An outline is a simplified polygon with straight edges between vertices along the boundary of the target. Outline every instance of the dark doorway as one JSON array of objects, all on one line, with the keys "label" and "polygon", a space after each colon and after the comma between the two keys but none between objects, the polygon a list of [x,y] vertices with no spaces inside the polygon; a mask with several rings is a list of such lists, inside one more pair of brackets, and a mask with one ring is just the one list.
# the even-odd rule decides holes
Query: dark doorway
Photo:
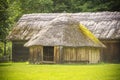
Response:
[{"label": "dark doorway", "polygon": [[50,46],[44,46],[43,49],[43,60],[46,61],[54,61],[54,47]]},{"label": "dark doorway", "polygon": [[19,62],[24,61],[22,62],[27,61],[28,61],[29,55],[29,48],[25,47],[24,46],[24,45],[26,41],[13,41],[12,44],[12,61],[17,62]]}]

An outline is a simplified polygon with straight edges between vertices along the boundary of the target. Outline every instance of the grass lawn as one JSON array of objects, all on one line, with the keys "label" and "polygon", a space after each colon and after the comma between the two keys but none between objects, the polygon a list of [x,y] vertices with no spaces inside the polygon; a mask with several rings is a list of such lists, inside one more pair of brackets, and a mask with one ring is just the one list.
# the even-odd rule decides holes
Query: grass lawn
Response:
[{"label": "grass lawn", "polygon": [[61,64],[63,65],[57,64],[49,64],[35,65],[23,63],[0,63],[0,80],[120,80],[120,64],[98,64],[92,65],[88,64],[86,65],[80,64]]}]

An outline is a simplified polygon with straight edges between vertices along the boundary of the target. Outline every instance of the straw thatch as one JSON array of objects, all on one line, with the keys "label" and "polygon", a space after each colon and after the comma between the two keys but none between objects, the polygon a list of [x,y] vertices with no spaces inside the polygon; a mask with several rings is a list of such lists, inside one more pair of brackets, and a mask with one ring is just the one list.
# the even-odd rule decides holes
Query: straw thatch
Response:
[{"label": "straw thatch", "polygon": [[56,18],[49,22],[46,26],[46,28],[44,28],[36,35],[31,38],[30,41],[29,41],[24,45],[28,47],[29,46],[39,45],[46,46],[65,46],[80,47],[88,46],[88,47],[92,46],[93,47],[104,47],[104,45],[93,35],[92,34],[89,30],[84,27],[85,26],[80,25],[79,21],[77,21],[77,20],[73,18],[69,15],[65,14],[67,15],[62,15]]},{"label": "straw thatch", "polygon": [[[95,12],[97,13],[93,12],[94,13],[90,12],[87,12],[83,13],[71,13],[71,16],[74,17],[74,18],[79,20],[80,22],[81,23],[87,27],[93,34],[100,39],[120,39],[120,12]],[[22,16],[13,29],[13,30],[9,35],[7,38],[7,39],[14,40],[29,40],[32,36],[37,34],[40,30],[44,28],[44,25],[53,19],[57,16],[61,14],[59,13],[35,13],[33,14],[26,14]],[[66,13],[63,13],[63,15],[66,15]]]}]

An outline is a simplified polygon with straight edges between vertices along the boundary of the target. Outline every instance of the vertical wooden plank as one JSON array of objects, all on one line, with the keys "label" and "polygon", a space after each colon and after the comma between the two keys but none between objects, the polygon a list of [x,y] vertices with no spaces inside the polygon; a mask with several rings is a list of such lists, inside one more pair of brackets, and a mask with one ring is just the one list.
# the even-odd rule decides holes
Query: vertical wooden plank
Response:
[{"label": "vertical wooden plank", "polygon": [[60,48],[59,47],[60,55],[60,63],[63,63],[63,46],[59,46]]},{"label": "vertical wooden plank", "polygon": [[101,59],[100,48],[98,51],[98,57],[100,63]]},{"label": "vertical wooden plank", "polygon": [[97,49],[97,62],[100,62],[100,49]]},{"label": "vertical wooden plank", "polygon": [[32,63],[34,63],[34,47],[32,47],[33,51],[32,58]]},{"label": "vertical wooden plank", "polygon": [[71,61],[72,57],[72,48],[68,47],[68,50],[69,54],[68,52],[69,58],[69,63]]},{"label": "vertical wooden plank", "polygon": [[63,48],[64,52],[64,60],[65,62],[67,58],[66,53],[66,48],[65,47]]},{"label": "vertical wooden plank", "polygon": [[91,52],[92,57],[91,60],[92,58],[92,63],[94,63],[94,48],[92,48],[92,54]]},{"label": "vertical wooden plank", "polygon": [[59,49],[60,51],[59,46],[57,46],[57,52],[56,50],[57,54],[57,60],[58,64],[60,60],[60,53]]},{"label": "vertical wooden plank", "polygon": [[70,61],[71,55],[70,48],[67,48],[68,54],[67,52],[68,60],[69,61]]},{"label": "vertical wooden plank", "polygon": [[96,62],[95,61],[95,56],[94,58],[95,54],[95,49],[93,47],[92,52],[92,63]]},{"label": "vertical wooden plank", "polygon": [[68,58],[67,53],[67,49],[68,48],[64,47],[65,53],[64,52],[65,56],[65,61],[67,61],[67,56]]},{"label": "vertical wooden plank", "polygon": [[85,57],[85,49],[83,48],[81,48],[81,60],[84,61]]},{"label": "vertical wooden plank", "polygon": [[33,52],[33,48],[31,46],[29,50],[30,50],[29,59],[30,64],[32,62]]},{"label": "vertical wooden plank", "polygon": [[35,59],[37,62],[37,46],[35,46]]},{"label": "vertical wooden plank", "polygon": [[67,53],[66,57],[67,55],[67,61],[71,60],[70,59],[70,52],[68,47],[66,47],[67,50],[66,55]]},{"label": "vertical wooden plank", "polygon": [[89,63],[98,63],[100,57],[99,54],[99,49],[94,48],[90,48],[89,51],[89,55],[88,53],[89,56],[88,57]]},{"label": "vertical wooden plank", "polygon": [[91,52],[92,54],[92,49],[90,49],[89,52],[89,63],[92,63],[92,55]]},{"label": "vertical wooden plank", "polygon": [[43,46],[39,46],[41,47],[41,62],[43,62]]},{"label": "vertical wooden plank", "polygon": [[69,52],[67,47],[65,48],[66,50],[66,61],[69,61]]},{"label": "vertical wooden plank", "polygon": [[89,46],[87,49],[86,56],[86,60],[89,61]]},{"label": "vertical wooden plank", "polygon": [[74,55],[75,51],[74,53],[75,49],[76,48],[72,48],[71,55],[72,53],[72,57],[71,61],[75,61],[75,53]]},{"label": "vertical wooden plank", "polygon": [[54,61],[57,63],[59,63],[59,46],[55,46],[54,49]]},{"label": "vertical wooden plank", "polygon": [[42,60],[42,51],[41,46],[38,46],[37,50],[38,48],[38,57],[39,63],[43,63],[41,62]]},{"label": "vertical wooden plank", "polygon": [[68,60],[67,59],[67,49],[68,48],[64,47],[64,61]]},{"label": "vertical wooden plank", "polygon": [[98,55],[99,53],[97,48],[96,51],[96,63],[98,63],[99,59]]},{"label": "vertical wooden plank", "polygon": [[75,49],[76,53],[76,61],[78,61],[78,57],[77,59],[78,53],[78,48]]},{"label": "vertical wooden plank", "polygon": [[58,47],[54,46],[54,62],[57,62],[57,48]]},{"label": "vertical wooden plank", "polygon": [[73,58],[72,61],[76,61],[76,55],[75,48],[73,48],[73,53],[72,54]]},{"label": "vertical wooden plank", "polygon": [[87,60],[89,64],[89,49],[88,47],[87,59]]},{"label": "vertical wooden plank", "polygon": [[36,47],[34,47],[34,54],[33,52],[34,56],[34,64],[36,61]]},{"label": "vertical wooden plank", "polygon": [[81,49],[79,48],[77,48],[77,61],[80,61],[81,59]]},{"label": "vertical wooden plank", "polygon": [[72,48],[68,47],[69,54],[68,52],[69,58],[69,63],[71,61],[72,57]]}]

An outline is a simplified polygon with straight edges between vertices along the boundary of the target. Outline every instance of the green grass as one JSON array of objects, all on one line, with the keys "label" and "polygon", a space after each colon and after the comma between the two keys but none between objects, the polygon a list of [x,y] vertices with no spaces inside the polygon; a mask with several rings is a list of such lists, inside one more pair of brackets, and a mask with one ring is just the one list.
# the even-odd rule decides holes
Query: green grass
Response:
[{"label": "green grass", "polygon": [[120,64],[97,64],[93,65],[77,64],[61,64],[63,65],[57,64],[50,64],[34,65],[23,63],[0,63],[0,80],[120,80]]}]

